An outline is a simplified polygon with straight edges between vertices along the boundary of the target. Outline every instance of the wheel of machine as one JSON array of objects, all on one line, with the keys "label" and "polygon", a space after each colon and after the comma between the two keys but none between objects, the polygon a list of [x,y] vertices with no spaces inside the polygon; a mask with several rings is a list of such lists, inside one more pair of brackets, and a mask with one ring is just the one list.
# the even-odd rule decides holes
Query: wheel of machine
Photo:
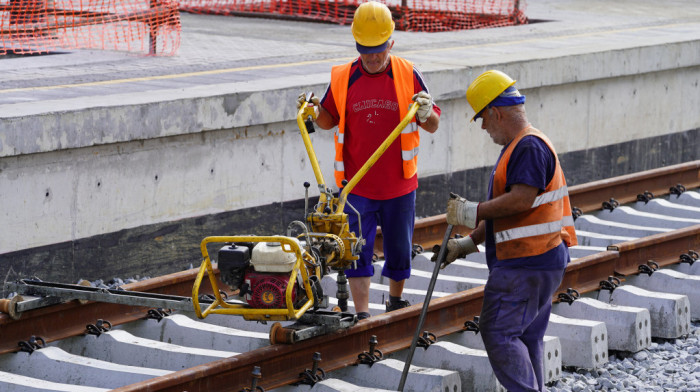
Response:
[{"label": "wheel of machine", "polygon": [[348,265],[344,265],[348,262],[344,259],[345,251],[345,246],[341,238],[333,234],[326,234],[325,237],[332,240],[336,248],[335,251],[337,254],[336,258],[330,263],[328,265],[329,267],[334,268],[340,268],[347,269]]},{"label": "wheel of machine", "polygon": [[16,304],[21,301],[23,301],[23,297],[19,295],[15,295],[15,296],[8,300],[6,299],[0,300],[0,312],[6,313],[14,320],[18,320],[22,315],[16,311]]},{"label": "wheel of machine", "polygon": [[282,328],[281,324],[279,322],[275,322],[271,327],[269,334],[269,340],[271,345],[277,344],[277,340],[276,338],[278,330]]},{"label": "wheel of machine", "polygon": [[294,344],[294,330],[285,328],[278,322],[275,322],[272,326],[270,330],[269,339],[271,344]]}]

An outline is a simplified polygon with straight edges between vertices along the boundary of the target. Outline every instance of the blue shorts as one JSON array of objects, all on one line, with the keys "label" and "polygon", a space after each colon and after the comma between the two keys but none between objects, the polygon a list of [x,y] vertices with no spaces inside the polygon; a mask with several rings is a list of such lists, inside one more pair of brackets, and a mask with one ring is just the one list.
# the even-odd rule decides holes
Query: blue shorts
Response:
[{"label": "blue shorts", "polygon": [[[361,214],[362,235],[366,241],[359,258],[356,269],[350,269],[345,272],[348,277],[366,277],[374,275],[374,267],[372,261],[377,226],[381,227],[382,232],[385,263],[381,274],[397,282],[406,279],[411,275],[412,245],[412,240],[415,218],[415,191],[402,196],[386,200],[375,200],[351,194],[348,195],[347,202]],[[350,228],[355,233],[359,232],[357,214],[346,204],[345,211],[348,216]]]}]

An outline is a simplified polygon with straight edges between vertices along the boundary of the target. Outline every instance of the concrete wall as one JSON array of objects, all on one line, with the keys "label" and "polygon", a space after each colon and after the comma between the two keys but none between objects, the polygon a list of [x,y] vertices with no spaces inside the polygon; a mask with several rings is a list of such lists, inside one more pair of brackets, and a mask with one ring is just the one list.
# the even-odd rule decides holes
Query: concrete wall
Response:
[{"label": "concrete wall", "polygon": [[[195,89],[175,91],[166,102],[144,94],[140,103],[121,106],[118,95],[83,110],[69,99],[56,102],[51,115],[37,112],[30,106],[13,117],[3,119],[0,137],[0,222],[0,275],[36,275],[46,280],[64,280],[173,272],[199,263],[199,242],[205,235],[282,233],[288,222],[303,217],[304,182],[316,183],[294,118],[294,99],[302,89],[322,95],[328,75],[311,83],[272,80],[268,89],[233,92],[223,95]],[[517,87],[527,96],[526,106],[531,123],[549,135],[559,153],[571,185],[700,158],[700,41],[690,40],[626,48],[614,47],[544,58],[514,58],[506,62],[425,70],[429,87],[443,111],[440,130],[434,135],[423,132],[419,160],[418,216],[442,213],[446,196],[451,189],[473,199],[484,199],[489,171],[501,151],[479,127],[480,123],[467,123],[471,114],[464,97],[465,85],[485,69],[498,68],[518,79]],[[333,132],[318,131],[311,137],[327,183],[332,184]],[[316,187],[310,187],[311,196],[317,196]],[[421,57],[412,59],[421,67]]]}]

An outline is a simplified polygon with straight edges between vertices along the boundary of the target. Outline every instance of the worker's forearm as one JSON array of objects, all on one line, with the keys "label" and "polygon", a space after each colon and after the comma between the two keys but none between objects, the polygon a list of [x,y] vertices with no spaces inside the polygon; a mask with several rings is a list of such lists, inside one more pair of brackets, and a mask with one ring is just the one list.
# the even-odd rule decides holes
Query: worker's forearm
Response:
[{"label": "worker's forearm", "polygon": [[431,113],[426,122],[420,124],[421,128],[425,130],[430,133],[433,133],[438,129],[439,123],[440,118],[435,111],[431,111]]},{"label": "worker's forearm", "polygon": [[319,112],[317,117],[315,121],[319,128],[327,130],[332,128],[336,125],[333,118],[328,111],[327,111],[321,106],[319,106]]},{"label": "worker's forearm", "polygon": [[483,243],[485,240],[485,222],[481,221],[473,231],[469,234],[472,238],[473,242],[478,245],[479,244]]},{"label": "worker's forearm", "polygon": [[517,184],[512,187],[511,191],[491,200],[480,203],[478,207],[478,220],[491,219],[495,219],[515,215],[519,213],[527,211],[532,208],[532,205],[537,195],[538,189],[534,187],[520,184]]}]

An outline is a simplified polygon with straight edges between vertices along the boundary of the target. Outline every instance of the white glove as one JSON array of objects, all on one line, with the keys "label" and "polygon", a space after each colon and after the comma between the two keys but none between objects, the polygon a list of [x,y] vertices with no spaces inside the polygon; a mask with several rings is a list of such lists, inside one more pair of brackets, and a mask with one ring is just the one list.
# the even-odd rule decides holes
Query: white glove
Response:
[{"label": "white glove", "polygon": [[453,198],[448,200],[447,209],[447,223],[451,225],[461,225],[473,229],[477,226],[478,220],[478,209],[479,203],[469,201],[461,197]]},{"label": "white glove", "polygon": [[428,119],[432,111],[433,104],[431,95],[424,91],[422,91],[412,96],[412,100],[420,105],[417,110],[416,115],[418,119],[421,123],[425,123]]},{"label": "white glove", "polygon": [[449,239],[447,245],[447,253],[446,258],[441,267],[441,270],[454,261],[458,258],[462,258],[472,253],[479,252],[479,251],[471,236],[469,235],[462,238],[453,239]]}]

